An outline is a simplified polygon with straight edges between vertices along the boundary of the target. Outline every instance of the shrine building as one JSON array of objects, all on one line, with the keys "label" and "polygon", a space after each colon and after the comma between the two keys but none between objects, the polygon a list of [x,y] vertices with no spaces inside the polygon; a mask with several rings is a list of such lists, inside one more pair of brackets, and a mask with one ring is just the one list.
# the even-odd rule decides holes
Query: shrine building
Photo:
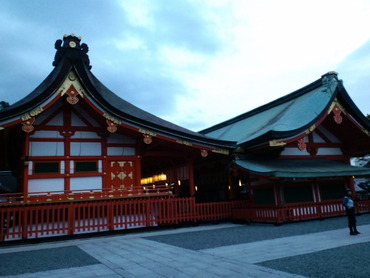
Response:
[{"label": "shrine building", "polygon": [[[55,42],[56,53],[53,63],[54,69],[36,89],[17,102],[0,110],[0,216],[0,240],[30,239],[45,236],[72,235],[78,233],[109,231],[131,228],[217,220],[251,221],[279,223],[344,215],[341,200],[346,189],[351,189],[355,194],[354,177],[370,177],[370,168],[350,165],[350,158],[364,156],[370,153],[370,122],[360,111],[352,100],[335,72],[330,72],[303,88],[262,106],[199,132],[195,132],[166,121],[135,106],[113,93],[93,75],[88,54],[88,46],[73,34]],[[370,212],[370,200],[364,199],[357,202],[357,212]]]}]

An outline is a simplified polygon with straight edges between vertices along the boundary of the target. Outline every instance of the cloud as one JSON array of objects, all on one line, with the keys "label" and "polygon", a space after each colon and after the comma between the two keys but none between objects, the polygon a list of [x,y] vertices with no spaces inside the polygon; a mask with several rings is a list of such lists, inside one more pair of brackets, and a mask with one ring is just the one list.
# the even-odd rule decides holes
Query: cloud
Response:
[{"label": "cloud", "polygon": [[339,77],[342,79],[345,87],[352,99],[364,114],[370,114],[369,100],[370,82],[370,40],[369,40],[345,58],[343,62],[339,64],[336,70],[340,73]]},{"label": "cloud", "polygon": [[366,44],[369,39],[368,28],[370,24],[370,2],[354,0],[349,3],[343,0],[309,1],[284,0],[278,1],[213,0],[197,1],[137,0],[105,1],[93,0],[73,1],[51,1],[5,0],[0,3],[0,34],[3,38],[0,47],[2,57],[0,61],[0,99],[12,103],[24,97],[36,87],[53,69],[51,64],[55,55],[54,42],[65,34],[74,33],[89,45],[92,71],[106,86],[121,97],[145,110],[182,126],[195,130],[202,129],[250,110],[307,85],[328,71],[337,70],[350,94],[362,110],[366,108],[367,99],[364,88],[370,84],[365,83],[367,66]]}]

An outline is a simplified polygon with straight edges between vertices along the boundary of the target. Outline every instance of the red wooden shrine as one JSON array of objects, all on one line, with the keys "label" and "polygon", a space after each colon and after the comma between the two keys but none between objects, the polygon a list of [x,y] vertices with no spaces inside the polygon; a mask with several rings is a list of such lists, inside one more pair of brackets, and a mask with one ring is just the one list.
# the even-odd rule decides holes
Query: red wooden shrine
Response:
[{"label": "red wooden shrine", "polygon": [[[87,45],[74,35],[66,36],[55,44],[56,52],[53,71],[34,91],[18,102],[0,110],[0,219],[0,240],[12,240],[115,230],[190,222],[221,220],[257,221],[279,223],[334,216],[343,214],[340,199],[345,188],[354,189],[353,176],[370,176],[370,169],[350,166],[350,158],[370,153],[370,124],[352,101],[335,73],[330,72],[311,84],[277,100],[200,132],[194,132],[159,118],[127,102],[106,88],[92,73]],[[370,211],[368,200],[357,201],[358,211],[365,212]]]}]

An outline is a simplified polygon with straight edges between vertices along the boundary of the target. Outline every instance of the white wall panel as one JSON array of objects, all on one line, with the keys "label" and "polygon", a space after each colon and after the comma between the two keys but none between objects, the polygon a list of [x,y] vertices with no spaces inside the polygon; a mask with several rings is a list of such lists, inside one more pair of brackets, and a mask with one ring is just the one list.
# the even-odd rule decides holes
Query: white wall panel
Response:
[{"label": "white wall panel", "polygon": [[101,143],[97,142],[71,142],[71,155],[74,156],[100,156],[102,153],[102,148]]},{"label": "white wall panel", "polygon": [[64,154],[64,143],[62,142],[30,142],[30,156],[63,156]]},{"label": "white wall panel", "polygon": [[28,189],[30,193],[35,192],[41,192],[60,191],[64,191],[64,179],[62,178],[52,178],[50,179],[30,179],[28,182]]},{"label": "white wall panel", "polygon": [[59,131],[35,131],[34,133],[30,135],[30,138],[64,138],[60,135]]},{"label": "white wall panel", "polygon": [[317,154],[318,155],[341,155],[343,154],[340,148],[319,148]]},{"label": "white wall panel", "polygon": [[77,177],[75,178],[71,178],[70,182],[71,182],[70,186],[71,190],[84,190],[95,189],[101,190],[102,188],[102,177]]},{"label": "white wall panel", "polygon": [[95,132],[90,132],[76,131],[74,135],[70,138],[74,138],[87,139],[85,138],[92,139],[101,139],[101,137]]}]

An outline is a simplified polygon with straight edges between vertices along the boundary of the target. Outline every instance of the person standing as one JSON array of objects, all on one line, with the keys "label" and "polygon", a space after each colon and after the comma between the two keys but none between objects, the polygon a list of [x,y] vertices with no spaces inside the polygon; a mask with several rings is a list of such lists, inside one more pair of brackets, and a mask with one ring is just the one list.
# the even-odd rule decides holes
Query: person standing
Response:
[{"label": "person standing", "polygon": [[354,206],[354,202],[352,198],[352,194],[351,190],[347,190],[347,193],[343,200],[343,203],[342,203],[346,210],[346,212],[348,219],[348,224],[350,231],[350,235],[357,235],[361,233],[357,231],[356,223],[355,210]]}]

